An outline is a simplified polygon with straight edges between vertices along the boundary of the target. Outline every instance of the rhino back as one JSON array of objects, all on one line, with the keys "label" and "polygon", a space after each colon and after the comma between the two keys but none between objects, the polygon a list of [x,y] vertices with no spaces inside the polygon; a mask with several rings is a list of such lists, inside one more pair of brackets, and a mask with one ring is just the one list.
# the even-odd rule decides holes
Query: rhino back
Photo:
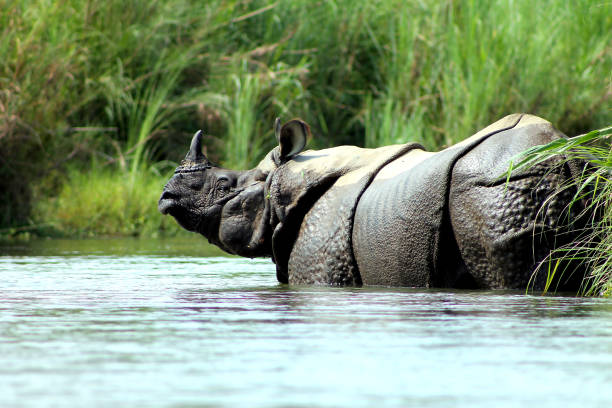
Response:
[{"label": "rhino back", "polygon": [[453,167],[460,159],[481,143],[496,134],[513,128],[523,116],[518,114],[509,116],[489,126],[463,142],[437,153],[415,152],[406,156],[405,163],[398,162],[391,165],[390,171],[381,171],[361,197],[356,209],[352,239],[354,254],[363,284],[368,285],[423,287],[471,287],[476,286],[461,257],[449,218],[449,205],[448,196]]}]

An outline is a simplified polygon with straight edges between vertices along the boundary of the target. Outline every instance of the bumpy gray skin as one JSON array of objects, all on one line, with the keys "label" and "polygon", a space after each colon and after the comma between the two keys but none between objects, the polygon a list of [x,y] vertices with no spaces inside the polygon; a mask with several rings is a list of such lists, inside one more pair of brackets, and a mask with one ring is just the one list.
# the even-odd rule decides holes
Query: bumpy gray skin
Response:
[{"label": "bumpy gray skin", "polygon": [[[277,121],[275,130],[279,144],[254,170],[234,171],[213,166],[201,152],[200,135],[194,137],[189,153],[165,188],[159,202],[160,211],[175,217],[184,228],[200,233],[227,252],[249,257],[271,257],[277,266],[277,277],[280,282],[295,284],[366,285],[475,288],[544,288],[544,274],[532,275],[535,268],[555,247],[574,237],[560,221],[564,208],[571,198],[571,191],[555,195],[558,187],[573,176],[568,165],[543,165],[525,172],[513,172],[507,184],[504,176],[512,157],[530,147],[543,144],[564,136],[544,120],[530,115],[516,114],[502,119],[461,143],[436,153],[425,152],[418,144],[390,146],[377,149],[363,149],[347,146],[317,151],[301,152],[309,133],[308,126],[300,120],[293,120],[282,126]],[[581,274],[567,274],[554,285],[558,289],[577,289]]]}]

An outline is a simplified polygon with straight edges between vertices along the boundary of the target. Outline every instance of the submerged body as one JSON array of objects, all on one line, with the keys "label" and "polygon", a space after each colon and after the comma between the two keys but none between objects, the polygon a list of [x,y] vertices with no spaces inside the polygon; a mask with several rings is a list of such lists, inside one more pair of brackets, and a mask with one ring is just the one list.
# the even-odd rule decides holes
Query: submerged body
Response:
[{"label": "submerged body", "polygon": [[[286,283],[306,284],[411,286],[416,287],[526,288],[530,281],[537,289],[546,284],[542,278],[531,279],[534,269],[550,252],[554,246],[569,238],[564,226],[558,224],[569,197],[555,193],[561,184],[572,177],[570,166],[543,166],[511,175],[507,184],[504,176],[512,157],[530,147],[546,143],[563,136],[548,121],[529,115],[518,114],[508,116],[458,144],[439,152],[425,152],[419,144],[396,145],[373,149],[345,146],[316,151],[302,151],[308,132],[307,125],[296,119],[276,129],[279,146],[271,151],[254,170],[232,171],[213,166],[201,153],[200,136],[195,135],[189,154],[166,186],[159,203],[160,212],[174,216],[185,229],[200,233],[227,252],[245,256],[270,256],[276,264],[278,281]],[[560,288],[573,289],[580,281],[578,276],[566,277],[559,282]]]}]

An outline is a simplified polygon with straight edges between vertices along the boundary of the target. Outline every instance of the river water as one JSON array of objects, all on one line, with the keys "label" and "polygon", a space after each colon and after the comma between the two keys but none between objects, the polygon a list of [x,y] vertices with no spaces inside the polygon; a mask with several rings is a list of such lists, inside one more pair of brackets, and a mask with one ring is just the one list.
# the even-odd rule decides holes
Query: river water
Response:
[{"label": "river water", "polygon": [[54,240],[0,245],[0,407],[246,407],[612,407],[612,299],[527,295],[517,292],[425,290],[417,289],[294,287],[277,284],[272,262],[226,257],[196,236],[192,239],[170,240]]}]

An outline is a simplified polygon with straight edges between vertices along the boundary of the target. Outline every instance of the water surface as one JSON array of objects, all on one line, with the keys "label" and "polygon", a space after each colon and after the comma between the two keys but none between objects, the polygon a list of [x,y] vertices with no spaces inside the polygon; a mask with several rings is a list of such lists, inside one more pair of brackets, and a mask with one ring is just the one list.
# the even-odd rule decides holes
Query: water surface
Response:
[{"label": "water surface", "polygon": [[0,247],[0,407],[56,406],[61,407],[388,407],[512,407],[517,406],[560,407],[609,407],[612,400],[612,300],[525,295],[519,292],[418,290],[412,289],[291,287],[276,283],[274,265],[269,261],[226,257],[197,237],[183,240],[59,240],[6,244]]}]

